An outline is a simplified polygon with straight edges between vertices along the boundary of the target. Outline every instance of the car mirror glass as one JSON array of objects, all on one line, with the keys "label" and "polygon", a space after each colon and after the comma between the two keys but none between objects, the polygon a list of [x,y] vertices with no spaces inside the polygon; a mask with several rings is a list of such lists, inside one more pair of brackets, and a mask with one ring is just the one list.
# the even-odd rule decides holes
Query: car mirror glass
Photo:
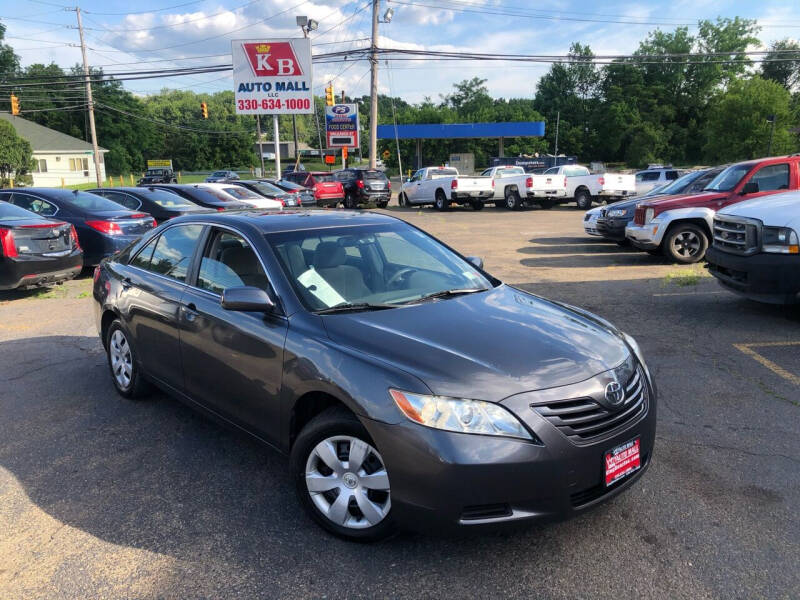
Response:
[{"label": "car mirror glass", "polygon": [[249,311],[270,312],[274,309],[275,305],[266,292],[260,288],[249,286],[236,287],[228,288],[223,291],[220,303],[223,309],[234,311]]},{"label": "car mirror glass", "polygon": [[483,260],[479,257],[474,256],[470,256],[466,258],[471,264],[478,268],[482,270],[484,265]]}]

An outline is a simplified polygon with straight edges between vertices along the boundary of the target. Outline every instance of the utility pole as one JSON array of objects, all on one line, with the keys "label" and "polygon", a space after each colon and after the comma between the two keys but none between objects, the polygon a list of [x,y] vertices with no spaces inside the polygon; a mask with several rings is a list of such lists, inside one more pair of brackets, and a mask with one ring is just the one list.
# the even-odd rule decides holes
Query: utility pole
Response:
[{"label": "utility pole", "polygon": [[555,163],[556,164],[552,166],[558,166],[558,141],[559,129],[560,115],[560,111],[558,111],[557,114],[556,132],[555,141],[555,150],[554,148]]},{"label": "utility pole", "polygon": [[771,156],[772,151],[773,139],[775,127],[776,115],[774,114],[769,116],[768,116],[766,120],[771,123],[771,128],[768,147],[767,154],[768,157]]},{"label": "utility pole", "polygon": [[275,156],[276,179],[282,179],[281,166],[280,138],[279,136],[279,120],[277,114],[273,114],[273,128],[274,134]]},{"label": "utility pole", "polygon": [[371,66],[371,88],[370,111],[370,132],[369,155],[369,169],[376,169],[377,149],[378,100],[378,67],[377,50],[378,28],[378,20],[379,0],[372,0],[372,28],[370,60]]},{"label": "utility pole", "polygon": [[95,123],[94,108],[90,76],[82,24],[81,12],[80,7],[75,7],[79,32],[82,56],[85,85],[88,104],[89,123],[93,152],[93,156],[96,173],[96,182],[98,187],[102,187],[100,159]]},{"label": "utility pole", "polygon": [[261,177],[266,179],[266,174],[263,154],[262,141],[262,133],[260,123],[260,115],[256,114],[257,131],[258,141],[258,150],[260,162],[261,170]]}]

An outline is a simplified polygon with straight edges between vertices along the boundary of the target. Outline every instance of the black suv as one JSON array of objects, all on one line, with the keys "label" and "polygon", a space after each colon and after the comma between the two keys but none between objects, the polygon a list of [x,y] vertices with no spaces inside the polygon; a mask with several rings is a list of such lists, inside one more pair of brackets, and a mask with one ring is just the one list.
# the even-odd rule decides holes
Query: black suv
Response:
[{"label": "black suv", "polygon": [[391,184],[383,172],[373,169],[353,169],[340,170],[334,173],[336,180],[342,183],[345,194],[344,204],[345,208],[352,209],[361,204],[373,203],[379,208],[385,208],[391,199]]},{"label": "black suv", "polygon": [[158,168],[149,168],[143,177],[138,180],[137,185],[143,186],[151,184],[177,183],[177,179],[174,172],[171,168],[160,167]]}]

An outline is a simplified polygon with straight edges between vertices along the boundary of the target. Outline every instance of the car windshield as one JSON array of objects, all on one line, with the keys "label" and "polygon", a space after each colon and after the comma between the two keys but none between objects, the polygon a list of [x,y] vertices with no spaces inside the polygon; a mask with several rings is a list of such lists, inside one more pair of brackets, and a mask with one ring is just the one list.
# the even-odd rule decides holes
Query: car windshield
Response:
[{"label": "car windshield", "polygon": [[404,224],[380,225],[283,232],[266,235],[278,258],[284,273],[307,309],[316,311],[353,305],[383,308],[427,300],[432,295],[451,295],[481,291],[492,287],[491,282],[474,267],[429,236]]},{"label": "car windshield", "polygon": [[334,174],[315,174],[311,177],[313,177],[314,182],[318,183],[321,182],[331,182],[335,181]]},{"label": "car windshield", "polygon": [[90,211],[113,211],[128,210],[119,204],[95,194],[79,191],[75,191],[68,195],[62,196],[63,199],[83,210]]},{"label": "car windshield", "polygon": [[693,172],[687,173],[675,180],[656,189],[658,194],[662,194],[666,195],[671,194],[676,194],[680,193],[690,184],[705,173],[705,171],[697,171]]},{"label": "car windshield", "polygon": [[219,171],[212,173],[212,176],[217,177],[222,177],[227,176],[227,172],[223,171]]},{"label": "car windshield", "polygon": [[4,201],[0,201],[0,221],[24,220],[31,219],[40,219],[41,217],[29,211]]},{"label": "car windshield", "polygon": [[149,200],[164,208],[173,209],[181,209],[192,208],[196,206],[175,193],[157,189],[153,189],[141,193]]},{"label": "car windshield", "polygon": [[705,189],[705,191],[729,191],[735,188],[736,186],[752,167],[752,164],[740,164],[738,165],[733,165],[727,168],[714,178]]}]

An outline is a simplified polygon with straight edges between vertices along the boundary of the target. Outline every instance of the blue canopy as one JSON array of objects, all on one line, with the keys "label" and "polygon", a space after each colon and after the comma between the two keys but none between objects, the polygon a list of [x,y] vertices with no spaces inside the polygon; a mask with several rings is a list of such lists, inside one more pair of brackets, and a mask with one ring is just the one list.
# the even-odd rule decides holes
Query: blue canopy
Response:
[{"label": "blue canopy", "polygon": [[[402,139],[442,139],[465,138],[492,138],[515,137],[544,137],[545,125],[543,121],[532,122],[475,123],[453,124],[407,124],[397,125],[397,138]],[[377,138],[382,139],[395,139],[395,125],[379,125],[377,129]]]}]

